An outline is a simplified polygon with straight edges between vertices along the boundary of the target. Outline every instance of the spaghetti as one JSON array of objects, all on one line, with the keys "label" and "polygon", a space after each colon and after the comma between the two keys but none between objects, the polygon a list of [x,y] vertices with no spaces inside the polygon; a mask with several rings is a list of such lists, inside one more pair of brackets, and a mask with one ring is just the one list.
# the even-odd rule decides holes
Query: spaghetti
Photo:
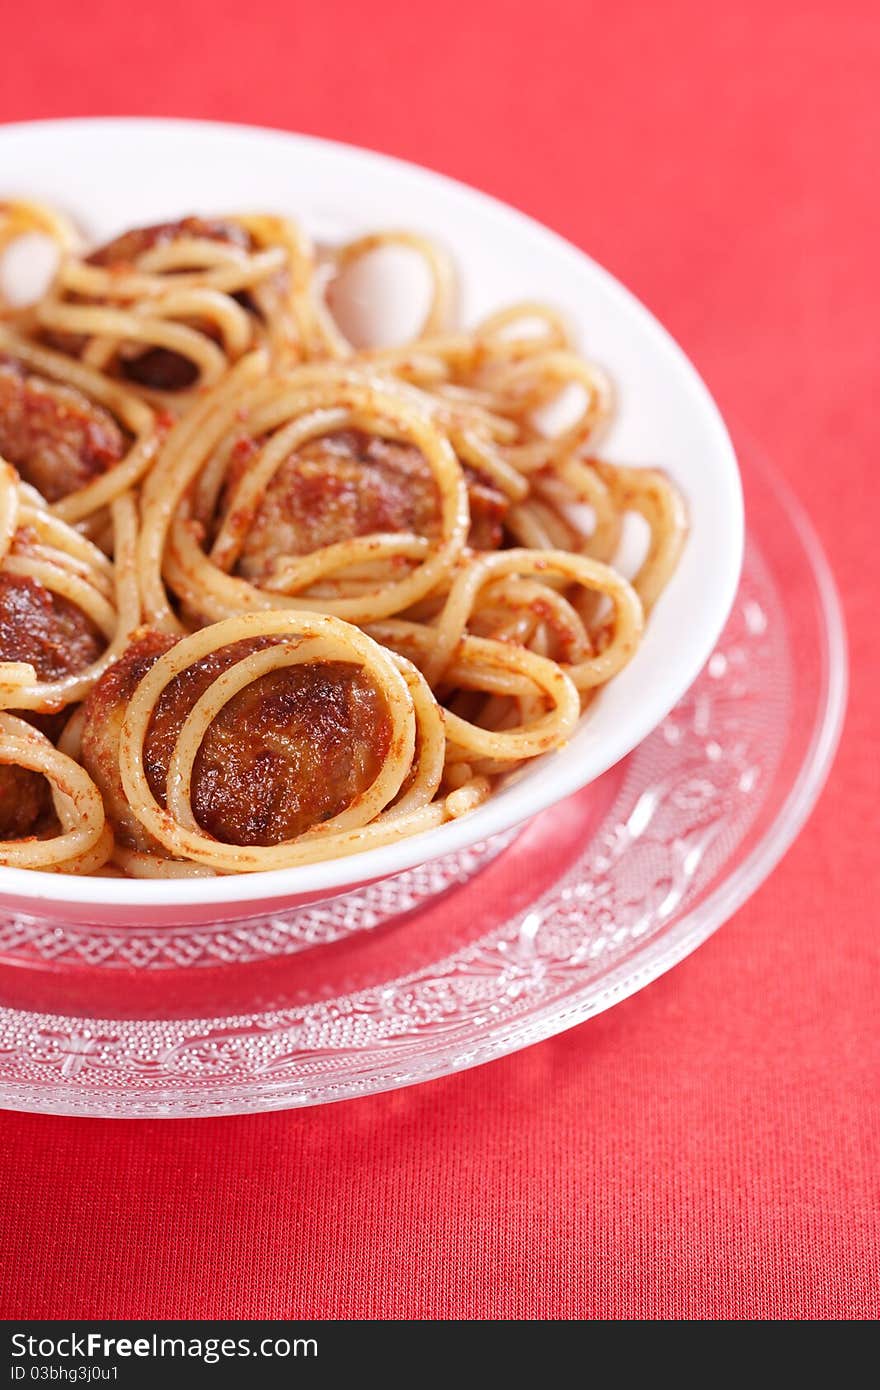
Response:
[{"label": "spaghetti", "polygon": [[217,383],[244,352],[264,341],[278,362],[306,355],[323,335],[309,295],[314,269],[312,249],[293,222],[274,216],[254,216],[209,220],[192,217],[129,232],[86,256],[67,251],[49,292],[22,317],[31,332],[85,364],[113,378],[122,378],[147,399],[176,411],[186,408],[200,388]]},{"label": "spaghetti", "polygon": [[[59,268],[45,296],[24,310],[0,305],[0,450],[7,439],[24,482],[7,463],[0,468],[0,583],[36,583],[87,621],[95,649],[73,669],[49,674],[0,647],[0,827],[9,826],[0,861],[68,871],[152,876],[252,872],[348,855],[430,828],[477,807],[510,771],[567,743],[588,703],[637,651],[645,620],[675,568],[687,531],[683,500],[664,472],[601,460],[595,450],[613,408],[608,380],[576,352],[560,314],[536,302],[511,306],[466,333],[450,328],[455,281],[445,252],[418,234],[396,230],[316,249],[290,220],[272,216],[194,217],[135,230],[88,254],[64,220],[36,205],[0,204],[0,253],[15,231],[48,234],[59,248]],[[340,325],[347,275],[374,252],[391,247],[422,256],[431,288],[416,337],[393,348],[353,342]],[[51,813],[2,817],[10,771],[51,785]],[[629,580],[615,565],[622,546],[641,527],[641,555]],[[29,725],[64,708],[63,728]]]},{"label": "spaghetti", "polygon": [[[132,496],[120,496],[112,502],[113,561],[81,533],[52,513],[36,490],[21,482],[12,466],[0,459],[0,711],[0,796],[0,838],[0,863],[75,873],[93,872],[109,859],[114,843],[98,788],[65,746],[69,739],[64,712],[81,702],[125,647],[140,618],[140,598],[134,570],[136,514]],[[52,787],[52,807],[45,796],[45,778]],[[48,734],[59,734],[57,748]]]}]

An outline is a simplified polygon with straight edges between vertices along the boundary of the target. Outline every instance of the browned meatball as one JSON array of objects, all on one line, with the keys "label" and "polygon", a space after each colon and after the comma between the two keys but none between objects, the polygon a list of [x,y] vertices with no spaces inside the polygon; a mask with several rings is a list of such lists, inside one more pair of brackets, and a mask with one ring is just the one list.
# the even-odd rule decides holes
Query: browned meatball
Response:
[{"label": "browned meatball", "polygon": [[[239,562],[240,573],[255,580],[271,572],[275,557],[305,555],[344,539],[379,532],[413,531],[430,537],[438,531],[439,495],[436,483],[420,452],[416,448],[351,431],[313,441],[283,462],[273,478],[247,536]],[[246,445],[239,450],[233,477],[249,465]]]},{"label": "browned meatball", "polygon": [[207,219],[196,216],[187,216],[177,221],[156,224],[129,230],[92,252],[88,258],[89,263],[102,267],[130,265],[146,252],[158,247],[166,246],[183,237],[224,242],[248,250],[252,244],[250,234],[240,224],[220,219]]},{"label": "browned meatball", "polygon": [[[92,265],[125,269],[147,251],[168,245],[181,238],[196,238],[223,242],[247,250],[252,243],[249,233],[240,225],[226,221],[189,216],[177,221],[130,230],[93,252],[88,259]],[[184,356],[162,347],[152,347],[125,357],[120,362],[120,368],[128,379],[153,390],[174,391],[187,389],[195,383],[199,372],[196,365]],[[245,298],[245,307],[252,307],[250,300]]]},{"label": "browned meatball", "polygon": [[[390,745],[390,719],[383,699],[355,665],[336,662],[291,667],[265,675],[233,697],[210,727],[194,762],[191,805],[203,830],[228,844],[271,845],[286,841],[340,812],[375,779]],[[118,769],[118,741],[128,701],[151,665],[176,640],[164,634],[147,633],[106,673],[88,699],[82,744],[83,762],[101,790],[119,840],[130,847],[153,851],[157,848],[127,804]],[[247,653],[273,643],[271,638],[238,643],[211,654],[177,676],[163,693],[151,721],[144,747],[144,769],[155,798],[164,805],[168,763],[184,719],[215,677]]]},{"label": "browned meatball", "polygon": [[[380,532],[414,532],[431,538],[438,533],[440,500],[436,482],[422,454],[415,447],[350,430],[312,441],[286,460],[276,472],[247,535],[237,568],[243,576],[258,581],[271,573],[276,557],[305,555],[344,539]],[[506,500],[487,480],[466,468],[472,519],[470,543],[480,549],[496,548],[500,544]],[[232,484],[248,466],[256,446],[242,441],[231,476]]]},{"label": "browned meatball", "polygon": [[17,766],[0,764],[0,840],[16,840],[29,836],[49,815],[51,808],[50,792],[47,781],[37,773]]},{"label": "browned meatball", "polygon": [[83,611],[65,598],[52,592],[38,581],[29,577],[0,573],[0,661],[27,662],[33,665],[39,680],[54,681],[70,673],[82,671],[97,659],[104,645],[101,635]]},{"label": "browned meatball", "polygon": [[124,434],[111,414],[91,401],[80,391],[33,373],[24,363],[7,356],[0,356],[0,454],[17,468],[23,479],[37,488],[49,502],[55,502],[82,487],[117,463],[125,453],[126,443]]},{"label": "browned meatball", "polygon": [[198,377],[198,366],[186,356],[166,348],[157,346],[138,352],[133,356],[120,355],[119,363],[122,373],[127,379],[151,390],[172,392],[185,390],[194,385]]},{"label": "browned meatball", "polygon": [[[51,681],[84,669],[97,659],[103,647],[101,636],[84,613],[64,598],[52,593],[37,581],[27,577],[0,574],[0,661],[19,661],[33,664],[38,679]],[[1,765],[0,770],[0,839],[15,839],[28,834],[50,813],[51,803],[48,784],[41,775],[15,766]],[[51,738],[58,735],[64,717],[38,715],[27,712],[25,716]]]},{"label": "browned meatball", "polygon": [[192,807],[199,823],[219,840],[248,845],[272,845],[288,840],[341,812],[376,779],[390,745],[390,722],[384,702],[356,664],[322,663],[289,668],[268,674],[239,693],[216,718],[195,760]]}]

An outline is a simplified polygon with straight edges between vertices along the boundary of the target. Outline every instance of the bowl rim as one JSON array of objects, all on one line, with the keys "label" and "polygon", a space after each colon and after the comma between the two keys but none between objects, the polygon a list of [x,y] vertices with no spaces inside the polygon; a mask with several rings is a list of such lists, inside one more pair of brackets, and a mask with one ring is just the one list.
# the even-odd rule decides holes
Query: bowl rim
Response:
[{"label": "bowl rim", "polygon": [[514,827],[584,787],[618,762],[656,727],[699,674],[727,619],[738,587],[744,548],[744,515],[742,489],[734,448],[717,405],[697,369],[667,329],[629,289],[589,255],[555,231],[502,200],[430,168],[360,146],[276,128],[229,122],[168,117],[107,116],[52,119],[11,123],[0,129],[0,146],[6,136],[69,134],[72,129],[85,135],[184,133],[209,136],[224,134],[299,148],[314,155],[334,151],[357,157],[364,165],[391,171],[479,206],[484,214],[513,226],[532,240],[584,270],[627,307],[645,335],[672,358],[715,440],[718,485],[723,485],[727,519],[726,550],[717,556],[716,603],[703,617],[701,642],[693,643],[689,659],[681,661],[663,693],[630,713],[591,761],[589,774],[585,777],[577,760],[558,757],[545,763],[541,776],[528,780],[529,798],[490,799],[474,814],[386,846],[310,865],[214,878],[140,880],[70,876],[0,865],[0,900],[74,904],[80,907],[203,907],[292,902],[322,894],[332,896],[465,848]]}]

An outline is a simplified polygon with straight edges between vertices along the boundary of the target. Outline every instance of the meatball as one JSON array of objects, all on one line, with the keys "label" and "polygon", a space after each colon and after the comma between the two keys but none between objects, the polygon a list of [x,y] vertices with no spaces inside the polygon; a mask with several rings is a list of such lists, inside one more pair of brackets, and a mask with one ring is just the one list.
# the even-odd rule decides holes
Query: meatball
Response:
[{"label": "meatball", "polygon": [[253,245],[250,234],[239,224],[219,219],[206,219],[196,216],[188,216],[175,222],[161,223],[129,230],[92,252],[88,258],[88,263],[103,267],[131,265],[143,254],[155,248],[166,246],[181,238],[219,241],[247,250]]},{"label": "meatball", "polygon": [[[285,460],[272,480],[248,532],[237,566],[241,575],[257,582],[271,573],[276,557],[305,555],[342,540],[374,533],[408,531],[434,538],[439,529],[440,499],[436,482],[421,452],[412,445],[389,441],[357,431],[345,431],[310,443]],[[498,548],[507,500],[486,479],[466,467],[472,519],[470,543],[479,549]],[[235,459],[231,477],[232,487],[248,465],[257,445],[244,440]]]},{"label": "meatball", "polygon": [[105,645],[98,630],[82,610],[65,598],[52,592],[38,581],[29,577],[0,573],[0,661],[27,662],[33,665],[39,680],[53,681],[71,673],[80,672],[97,660]]},{"label": "meatball", "polygon": [[29,836],[47,820],[51,811],[51,800],[48,782],[39,774],[18,766],[0,764],[0,840],[16,840]]},{"label": "meatball", "polygon": [[22,362],[7,356],[0,356],[0,454],[17,468],[23,479],[37,488],[49,502],[54,502],[81,488],[116,464],[125,455],[126,437],[111,414],[91,401],[78,389],[52,381],[34,373]]},{"label": "meatball", "polygon": [[[97,659],[104,645],[100,635],[86,615],[68,600],[54,594],[34,579],[0,573],[0,661],[28,662],[34,666],[38,680],[51,681],[84,669]],[[51,814],[51,801],[48,783],[40,774],[12,765],[0,765],[0,839],[15,839],[29,834]],[[64,716],[40,715],[29,711],[24,715],[51,738],[58,735]]]},{"label": "meatball", "polygon": [[[238,566],[241,574],[255,580],[271,572],[275,557],[305,555],[344,539],[379,532],[413,531],[428,536],[436,535],[439,515],[439,491],[421,453],[413,447],[351,431],[323,438],[308,444],[284,461],[272,480],[246,538]],[[239,471],[248,467],[249,451],[246,444],[237,455],[231,481],[234,485]]]},{"label": "meatball", "polygon": [[[193,783],[193,809],[199,823],[219,840],[246,845],[272,845],[291,839],[341,812],[376,779],[390,747],[390,721],[382,698],[356,665],[341,662],[303,665],[272,672],[241,691],[219,714],[196,756]],[[176,733],[176,718],[164,738]],[[164,759],[158,760],[157,773],[164,767]]]},{"label": "meatball", "polygon": [[[124,268],[131,265],[143,254],[153,249],[169,245],[180,238],[196,238],[223,242],[247,251],[252,245],[250,234],[242,226],[226,221],[189,216],[177,221],[130,230],[93,252],[87,260],[95,266]],[[198,370],[195,364],[183,355],[162,347],[151,347],[123,357],[119,363],[123,375],[138,384],[151,389],[171,392],[188,389],[196,382]],[[252,307],[247,296],[244,307]]]},{"label": "meatball", "polygon": [[197,365],[185,356],[166,348],[157,346],[138,352],[134,356],[120,355],[119,361],[122,374],[126,379],[151,390],[173,392],[187,390],[196,383],[199,374]]},{"label": "meatball", "polygon": [[[375,780],[390,746],[390,718],[383,699],[355,664],[332,662],[288,667],[265,675],[238,693],[213,721],[194,761],[191,805],[201,828],[222,842],[252,846],[278,844],[339,813]],[[127,804],[118,768],[118,742],[127,705],[138,684],[160,654],[169,649],[176,639],[148,631],[107,671],[87,701],[82,743],[83,763],[100,788],[119,840],[130,848],[155,851],[157,847]],[[164,805],[168,765],[180,728],[196,701],[219,674],[250,652],[272,644],[272,638],[237,643],[212,653],[178,675],[163,692],[150,723],[144,747],[144,767],[155,798]]]}]

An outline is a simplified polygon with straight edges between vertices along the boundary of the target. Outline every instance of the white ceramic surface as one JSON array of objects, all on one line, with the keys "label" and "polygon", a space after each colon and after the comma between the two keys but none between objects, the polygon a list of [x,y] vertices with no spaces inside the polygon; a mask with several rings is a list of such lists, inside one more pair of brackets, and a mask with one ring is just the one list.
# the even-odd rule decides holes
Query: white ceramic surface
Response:
[{"label": "white ceramic surface", "polygon": [[713,400],[690,362],[650,313],[601,267],[547,229],[489,197],[428,171],[367,151],[278,132],[193,122],[113,119],[37,123],[0,129],[0,195],[47,199],[72,213],[90,234],[101,239],[130,226],[185,214],[261,209],[296,214],[316,239],[332,241],[378,227],[401,226],[424,231],[444,242],[454,255],[461,276],[460,319],[466,325],[510,301],[529,296],[562,308],[573,325],[582,351],[609,371],[617,393],[617,416],[601,447],[611,461],[660,466],[675,478],[688,499],[691,531],[681,565],[653,614],[645,641],[631,664],[594,703],[568,747],[538,761],[470,816],[424,835],[344,860],[239,878],[154,882],[70,878],[0,868],[0,900],[7,907],[90,922],[194,922],[271,911],[332,895],[472,844],[515,825],[588,783],[634,748],[658,723],[694,680],[722,629],[736,590],[743,548],[742,497],[734,450]]}]

